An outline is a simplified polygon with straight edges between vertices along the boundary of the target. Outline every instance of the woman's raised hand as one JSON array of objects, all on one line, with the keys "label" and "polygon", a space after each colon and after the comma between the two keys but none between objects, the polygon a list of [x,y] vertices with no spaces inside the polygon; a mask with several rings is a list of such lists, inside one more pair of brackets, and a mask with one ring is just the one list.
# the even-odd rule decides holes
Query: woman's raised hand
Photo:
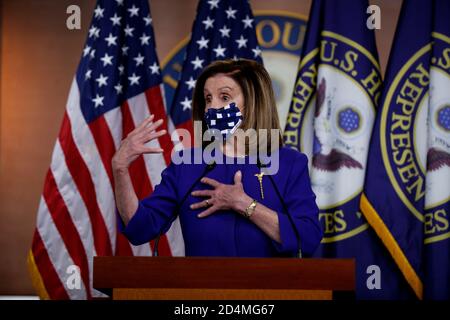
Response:
[{"label": "woman's raised hand", "polygon": [[142,154],[161,153],[165,150],[161,148],[154,148],[146,147],[145,144],[167,133],[166,130],[155,131],[163,122],[162,118],[153,123],[154,115],[152,115],[145,119],[141,124],[128,134],[126,138],[122,140],[119,148],[116,152],[112,159],[112,165],[114,170],[120,170],[127,169],[132,162]]}]

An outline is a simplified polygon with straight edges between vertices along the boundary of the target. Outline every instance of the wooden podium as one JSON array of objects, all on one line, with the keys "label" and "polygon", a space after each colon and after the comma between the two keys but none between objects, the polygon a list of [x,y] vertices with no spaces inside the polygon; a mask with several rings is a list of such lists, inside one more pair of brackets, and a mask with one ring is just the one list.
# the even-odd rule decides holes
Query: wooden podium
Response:
[{"label": "wooden podium", "polygon": [[115,300],[239,300],[327,300],[343,298],[354,298],[355,282],[355,263],[353,259],[307,259],[285,258],[231,258],[177,257],[94,257],[93,287],[105,293]]}]

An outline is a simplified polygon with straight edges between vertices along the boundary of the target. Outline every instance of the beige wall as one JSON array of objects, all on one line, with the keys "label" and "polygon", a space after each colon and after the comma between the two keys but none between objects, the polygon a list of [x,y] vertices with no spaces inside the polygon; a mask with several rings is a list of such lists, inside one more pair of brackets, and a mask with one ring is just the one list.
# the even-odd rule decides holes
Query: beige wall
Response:
[{"label": "beige wall", "polygon": [[[26,256],[30,246],[45,175],[49,165],[52,151],[60,126],[71,81],[77,67],[95,2],[94,0],[2,0],[0,13],[0,189],[0,294],[34,294],[26,269]],[[152,0],[151,5],[159,57],[161,61],[175,45],[189,34],[194,17],[197,0]],[[382,30],[377,32],[377,41],[381,64],[384,71],[400,7],[401,0],[379,0],[370,2],[380,5],[382,12]],[[253,10],[283,10],[308,15],[311,0],[274,0],[268,1],[252,0]],[[70,31],[65,27],[66,9],[71,3],[81,6],[82,18],[82,30]]]}]

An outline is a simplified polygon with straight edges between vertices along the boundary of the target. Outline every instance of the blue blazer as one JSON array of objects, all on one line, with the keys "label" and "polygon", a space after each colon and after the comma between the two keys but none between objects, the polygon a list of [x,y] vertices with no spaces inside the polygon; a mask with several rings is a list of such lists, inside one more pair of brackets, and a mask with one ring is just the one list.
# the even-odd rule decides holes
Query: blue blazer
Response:
[{"label": "blue blazer", "polygon": [[[322,231],[318,216],[319,212],[311,186],[308,171],[307,157],[302,153],[283,146],[277,151],[279,156],[279,171],[272,177],[283,198],[289,213],[283,212],[283,205],[268,177],[263,177],[264,200],[261,198],[259,182],[255,174],[260,172],[260,168],[255,164],[218,164],[205,175],[225,184],[232,184],[236,171],[241,170],[243,186],[245,193],[276,212],[279,220],[281,243],[274,241],[252,222],[238,213],[231,210],[222,210],[202,219],[196,216],[206,208],[191,210],[190,205],[205,199],[204,197],[196,197],[186,194],[198,178],[205,172],[206,164],[170,164],[162,173],[161,183],[155,187],[154,192],[148,197],[140,201],[136,213],[125,227],[119,218],[119,229],[133,245],[140,245],[156,238],[161,231],[166,232],[179,214],[185,246],[185,256],[269,257],[294,255],[298,250],[298,242],[294,229],[296,228],[301,238],[301,248],[304,255],[311,256],[322,240]],[[208,185],[198,182],[191,190],[213,189]],[[290,221],[287,214],[292,215],[294,226]],[[195,153],[194,148],[186,152]],[[187,195],[184,202],[179,202]],[[224,161],[229,157],[224,156]]]}]

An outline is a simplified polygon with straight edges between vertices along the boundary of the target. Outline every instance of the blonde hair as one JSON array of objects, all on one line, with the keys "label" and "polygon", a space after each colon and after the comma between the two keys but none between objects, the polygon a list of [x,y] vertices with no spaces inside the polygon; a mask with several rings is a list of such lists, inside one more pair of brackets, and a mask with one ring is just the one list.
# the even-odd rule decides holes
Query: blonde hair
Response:
[{"label": "blonde hair", "polygon": [[215,61],[205,68],[198,78],[196,84],[193,95],[193,121],[202,121],[202,137],[207,127],[204,118],[206,104],[204,96],[204,87],[207,79],[217,74],[222,73],[231,78],[238,83],[242,91],[244,98],[243,122],[240,127],[242,130],[255,129],[257,133],[261,129],[267,129],[267,139],[269,150],[271,150],[270,129],[278,129],[280,133],[278,138],[279,146],[282,145],[281,131],[272,83],[269,75],[265,68],[256,61],[243,59],[237,60],[227,60]]}]

